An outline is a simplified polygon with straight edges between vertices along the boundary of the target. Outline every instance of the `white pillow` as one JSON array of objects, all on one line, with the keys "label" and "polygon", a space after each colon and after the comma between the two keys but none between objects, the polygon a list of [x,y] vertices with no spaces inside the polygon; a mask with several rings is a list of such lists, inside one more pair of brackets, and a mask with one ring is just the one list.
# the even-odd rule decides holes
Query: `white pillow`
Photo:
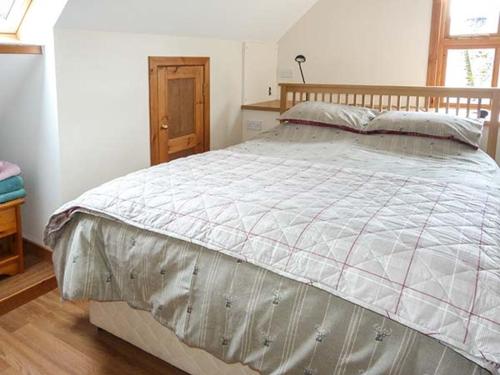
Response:
[{"label": "white pillow", "polygon": [[371,121],[367,128],[368,134],[396,134],[415,136],[432,137],[430,138],[453,140],[465,144],[477,149],[479,144],[482,133],[483,124],[482,120],[478,120],[436,113],[420,112],[405,112],[389,111],[381,114]]},{"label": "white pillow", "polygon": [[331,126],[361,133],[365,132],[367,124],[380,113],[371,109],[346,105],[318,102],[307,101],[296,105],[284,113],[279,118],[280,121],[296,124]]}]

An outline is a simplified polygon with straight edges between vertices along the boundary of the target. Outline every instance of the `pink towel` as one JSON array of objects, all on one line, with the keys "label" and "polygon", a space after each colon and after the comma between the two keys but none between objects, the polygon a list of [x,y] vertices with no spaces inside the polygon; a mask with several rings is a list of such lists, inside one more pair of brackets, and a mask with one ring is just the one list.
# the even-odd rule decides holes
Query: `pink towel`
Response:
[{"label": "pink towel", "polygon": [[8,161],[0,161],[0,181],[4,180],[11,177],[19,175],[21,172],[20,167],[12,163],[6,162]]}]

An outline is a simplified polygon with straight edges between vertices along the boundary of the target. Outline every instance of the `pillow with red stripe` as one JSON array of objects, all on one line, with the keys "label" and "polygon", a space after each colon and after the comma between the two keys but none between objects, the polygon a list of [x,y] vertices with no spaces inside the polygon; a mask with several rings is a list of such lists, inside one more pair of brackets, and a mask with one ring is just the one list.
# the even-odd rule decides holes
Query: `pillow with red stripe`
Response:
[{"label": "pillow with red stripe", "polygon": [[281,115],[278,120],[282,122],[286,122],[296,124],[314,125],[325,126],[330,126],[363,134],[366,130],[367,124],[379,114],[379,112],[367,108],[321,102],[306,101],[296,105]]},{"label": "pillow with red stripe", "polygon": [[371,121],[367,127],[368,134],[389,134],[413,136],[420,136],[438,139],[451,140],[468,145],[476,149],[478,148],[482,133],[483,121],[443,114],[424,112],[403,112],[389,111],[381,114]]}]

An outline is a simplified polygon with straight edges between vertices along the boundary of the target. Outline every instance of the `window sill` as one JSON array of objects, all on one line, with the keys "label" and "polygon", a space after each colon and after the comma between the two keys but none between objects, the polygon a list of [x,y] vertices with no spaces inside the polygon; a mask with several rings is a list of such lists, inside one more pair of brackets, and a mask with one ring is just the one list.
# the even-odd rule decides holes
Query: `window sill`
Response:
[{"label": "window sill", "polygon": [[43,54],[42,46],[38,45],[28,45],[9,43],[4,43],[0,42],[0,54]]}]

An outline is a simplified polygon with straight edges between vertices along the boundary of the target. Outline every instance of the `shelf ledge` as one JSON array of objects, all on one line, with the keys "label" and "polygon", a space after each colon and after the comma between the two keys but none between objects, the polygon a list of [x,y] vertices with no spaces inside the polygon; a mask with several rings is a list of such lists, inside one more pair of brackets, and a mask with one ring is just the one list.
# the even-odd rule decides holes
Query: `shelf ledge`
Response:
[{"label": "shelf ledge", "polygon": [[280,101],[278,100],[270,100],[272,101],[268,101],[251,104],[246,104],[241,107],[244,110],[254,110],[261,111],[276,112],[280,113]]},{"label": "shelf ledge", "polygon": [[0,42],[0,54],[34,54],[39,55],[43,54],[42,46],[38,45],[33,45],[11,44],[1,44]]}]

